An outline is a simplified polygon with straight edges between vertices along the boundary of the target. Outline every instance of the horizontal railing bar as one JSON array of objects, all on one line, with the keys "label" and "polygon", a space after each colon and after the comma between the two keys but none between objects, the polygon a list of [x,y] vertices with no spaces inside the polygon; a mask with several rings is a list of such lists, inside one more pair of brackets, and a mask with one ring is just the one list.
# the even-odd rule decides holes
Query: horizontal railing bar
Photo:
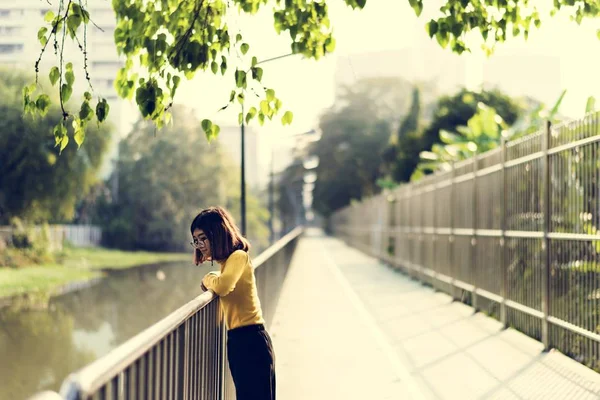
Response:
[{"label": "horizontal railing bar", "polygon": [[457,279],[453,281],[453,285],[464,290],[471,292],[475,289],[475,286],[471,284],[466,283],[460,280]]},{"label": "horizontal railing bar", "polygon": [[428,268],[422,268],[421,270],[424,274],[433,278],[437,277],[436,276],[436,272]]},{"label": "horizontal railing bar", "polygon": [[447,284],[451,284],[452,285],[454,281],[454,279],[449,276],[440,273],[439,272],[435,278],[442,282]]},{"label": "horizontal railing bar", "polygon": [[552,148],[548,150],[548,155],[554,155],[561,152],[575,148],[595,143],[600,141],[600,135],[594,136],[582,139]]},{"label": "horizontal railing bar", "polygon": [[587,338],[595,341],[600,343],[600,335],[582,328],[578,326],[565,321],[555,317],[548,316],[547,321],[552,324],[568,330],[574,333],[576,333]]},{"label": "horizontal railing bar", "polygon": [[453,180],[450,176],[448,179],[437,183],[436,185],[438,189],[442,189],[446,187],[450,186],[453,184]]},{"label": "horizontal railing bar", "polygon": [[545,237],[543,232],[531,231],[518,231],[509,230],[505,231],[505,237],[516,238],[541,238]]},{"label": "horizontal railing bar", "polygon": [[544,153],[542,151],[534,153],[513,160],[507,161],[506,162],[504,167],[509,168],[535,160],[543,157]]},{"label": "horizontal railing bar", "polygon": [[477,236],[488,237],[501,237],[502,235],[502,230],[498,229],[477,229],[474,234]]},{"label": "horizontal railing bar", "polygon": [[503,170],[502,164],[499,164],[488,167],[482,169],[477,171],[476,174],[477,177],[480,177],[492,174],[493,173],[501,171]]},{"label": "horizontal railing bar", "polygon": [[498,303],[502,303],[504,299],[503,298],[502,296],[493,293],[483,289],[479,288],[478,287],[475,291],[475,293],[479,296],[481,296]]},{"label": "horizontal railing bar", "polygon": [[539,319],[543,319],[544,317],[543,312],[541,311],[536,310],[532,308],[511,300],[506,299],[504,304],[508,307],[524,313],[537,318]]},{"label": "horizontal railing bar", "polygon": [[548,238],[555,240],[568,240],[587,241],[600,240],[600,235],[581,234],[569,233],[548,233]]},{"label": "horizontal railing bar", "polygon": [[453,178],[453,182],[456,183],[460,183],[465,182],[471,180],[475,177],[475,173],[474,172],[470,172],[459,176],[455,178]]},{"label": "horizontal railing bar", "polygon": [[453,230],[453,234],[457,236],[473,236],[475,232],[475,230],[474,229],[458,228],[454,228]]}]

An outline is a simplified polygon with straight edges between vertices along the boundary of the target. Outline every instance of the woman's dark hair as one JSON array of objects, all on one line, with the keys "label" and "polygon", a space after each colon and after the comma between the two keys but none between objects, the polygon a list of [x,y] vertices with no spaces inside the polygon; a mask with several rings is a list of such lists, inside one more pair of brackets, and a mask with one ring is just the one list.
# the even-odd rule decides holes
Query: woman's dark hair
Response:
[{"label": "woman's dark hair", "polygon": [[213,260],[222,261],[227,259],[235,250],[242,250],[246,252],[250,251],[250,244],[241,234],[232,217],[223,207],[210,207],[200,212],[194,219],[190,228],[192,235],[196,229],[202,230],[205,234],[210,242],[212,258]]}]

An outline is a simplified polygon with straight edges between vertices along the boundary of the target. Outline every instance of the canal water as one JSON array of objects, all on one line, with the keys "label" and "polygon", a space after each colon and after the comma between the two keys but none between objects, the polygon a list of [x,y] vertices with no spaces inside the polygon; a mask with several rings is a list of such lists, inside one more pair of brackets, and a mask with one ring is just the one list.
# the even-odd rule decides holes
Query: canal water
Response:
[{"label": "canal water", "polygon": [[50,300],[49,308],[42,310],[21,311],[5,308],[0,310],[0,400],[23,400],[40,390],[58,390],[61,383],[69,373],[93,361],[178,308],[201,293],[200,280],[212,266],[194,267],[191,263],[148,266],[109,273],[107,277],[89,288],[59,296]]}]

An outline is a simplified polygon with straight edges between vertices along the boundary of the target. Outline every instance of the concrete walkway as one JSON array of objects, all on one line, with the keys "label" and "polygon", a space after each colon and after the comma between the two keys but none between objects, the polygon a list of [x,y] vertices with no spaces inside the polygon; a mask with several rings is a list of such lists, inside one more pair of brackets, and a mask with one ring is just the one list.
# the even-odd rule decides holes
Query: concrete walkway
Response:
[{"label": "concrete walkway", "polygon": [[277,358],[278,398],[285,400],[304,399],[352,400],[405,399],[600,399],[600,375],[557,352],[543,353],[541,344],[512,329],[503,330],[501,324],[442,294],[433,291],[335,239],[320,236],[319,231],[311,231],[299,242],[271,329]]}]

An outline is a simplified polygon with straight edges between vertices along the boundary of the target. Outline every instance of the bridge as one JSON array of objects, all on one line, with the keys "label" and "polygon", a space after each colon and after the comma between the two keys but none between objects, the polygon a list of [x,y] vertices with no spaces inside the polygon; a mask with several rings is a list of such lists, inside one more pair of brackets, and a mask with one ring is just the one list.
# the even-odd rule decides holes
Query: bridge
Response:
[{"label": "bridge", "polygon": [[[318,229],[296,228],[255,259],[257,283],[267,325],[272,333],[277,360],[277,391],[279,399],[600,399],[600,185],[600,116],[596,112],[582,120],[545,129],[454,165],[448,169],[345,208],[332,216],[329,237]],[[217,299],[208,291],[97,361],[72,374],[63,384],[60,393],[41,392],[35,399],[235,399],[233,387],[226,361],[225,328]]]},{"label": "bridge", "polygon": [[[543,344],[456,299],[361,251],[336,238],[325,236],[320,230],[308,229],[303,233],[294,232],[257,259],[257,277],[276,351],[278,399],[600,399],[600,374],[557,351],[545,351]],[[63,385],[61,395],[45,392],[35,398],[42,399],[234,399],[232,383],[227,371],[222,321],[219,316],[217,299],[206,293],[96,362],[72,375]]]}]

